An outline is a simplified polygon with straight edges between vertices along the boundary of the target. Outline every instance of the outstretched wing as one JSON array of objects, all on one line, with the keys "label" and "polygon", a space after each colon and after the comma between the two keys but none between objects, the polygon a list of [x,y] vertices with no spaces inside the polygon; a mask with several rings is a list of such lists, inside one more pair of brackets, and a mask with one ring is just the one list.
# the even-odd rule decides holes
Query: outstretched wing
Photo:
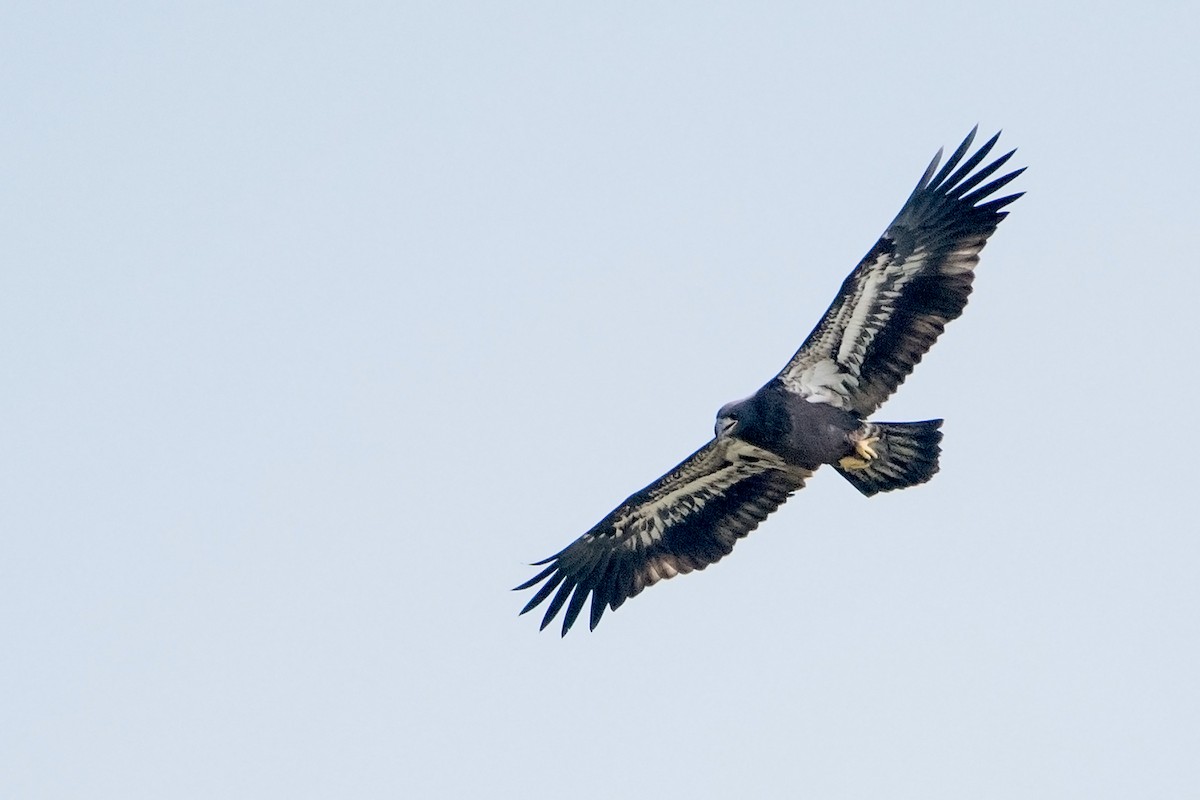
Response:
[{"label": "outstretched wing", "polygon": [[591,593],[590,626],[594,630],[606,608],[616,609],[627,599],[660,580],[703,568],[730,553],[736,541],[750,532],[802,485],[811,472],[788,466],[775,455],[725,435],[710,442],[665,475],[632,496],[567,548],[534,566],[548,565],[538,575],[515,589],[520,591],[543,583],[521,612],[526,613],[554,594],[540,625],[544,630],[566,604],[561,634],[567,634]]},{"label": "outstretched wing", "polygon": [[842,285],[840,292],[815,329],[776,379],[811,402],[823,402],[868,416],[899,386],[941,334],[946,324],[960,315],[967,302],[981,248],[1007,213],[1001,210],[1022,195],[1018,194],[988,199],[1025,170],[1014,170],[976,189],[1011,158],[1015,149],[976,170],[997,142],[998,133],[964,161],[976,133],[974,129],[935,176],[942,153],[936,155],[897,217]]}]

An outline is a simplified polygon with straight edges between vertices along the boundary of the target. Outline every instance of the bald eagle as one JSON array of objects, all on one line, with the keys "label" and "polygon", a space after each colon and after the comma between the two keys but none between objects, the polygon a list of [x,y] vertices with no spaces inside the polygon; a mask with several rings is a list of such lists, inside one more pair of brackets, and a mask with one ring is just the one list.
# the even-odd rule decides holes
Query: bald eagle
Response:
[{"label": "bald eagle", "polygon": [[829,464],[866,497],[927,482],[938,469],[942,419],[901,423],[877,422],[867,420],[906,378],[951,320],[960,316],[966,304],[981,250],[1020,193],[992,197],[1025,170],[1019,169],[984,183],[1010,159],[1015,149],[980,167],[997,142],[998,133],[968,156],[976,131],[972,130],[939,171],[940,149],[894,220],[846,279],[828,310],[783,370],[750,397],[727,404],[717,414],[713,439],[653,483],[630,496],[595,526],[558,553],[534,565],[545,567],[516,591],[540,586],[521,611],[522,615],[550,599],[540,626],[546,628],[565,606],[562,635],[572,627],[590,594],[590,627],[594,630],[606,609],[614,610],[655,582],[707,567],[732,551],[733,546],[790,497],[820,465]]}]

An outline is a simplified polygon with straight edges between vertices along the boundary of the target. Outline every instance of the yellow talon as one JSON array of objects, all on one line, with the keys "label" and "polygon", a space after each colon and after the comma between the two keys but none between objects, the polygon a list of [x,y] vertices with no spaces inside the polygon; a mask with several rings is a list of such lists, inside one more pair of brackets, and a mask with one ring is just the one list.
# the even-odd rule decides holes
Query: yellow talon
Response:
[{"label": "yellow talon", "polygon": [[839,460],[839,465],[846,470],[861,470],[867,468],[871,461],[880,456],[872,446],[880,441],[880,436],[867,436],[854,442],[855,455],[847,455]]},{"label": "yellow talon", "polygon": [[872,446],[881,440],[879,436],[869,436],[855,442],[855,451],[866,461],[871,461],[879,456]]}]

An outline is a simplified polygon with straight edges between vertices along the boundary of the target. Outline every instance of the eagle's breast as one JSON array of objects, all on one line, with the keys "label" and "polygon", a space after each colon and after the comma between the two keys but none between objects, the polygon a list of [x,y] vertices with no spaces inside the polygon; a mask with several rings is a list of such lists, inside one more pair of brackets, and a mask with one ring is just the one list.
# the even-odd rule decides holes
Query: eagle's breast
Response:
[{"label": "eagle's breast", "polygon": [[861,427],[861,420],[852,413],[825,403],[813,403],[789,391],[778,382],[772,381],[745,402],[739,414],[741,423],[735,434],[742,440],[776,454],[791,465],[811,470],[822,464],[835,463],[852,449],[845,435]]}]

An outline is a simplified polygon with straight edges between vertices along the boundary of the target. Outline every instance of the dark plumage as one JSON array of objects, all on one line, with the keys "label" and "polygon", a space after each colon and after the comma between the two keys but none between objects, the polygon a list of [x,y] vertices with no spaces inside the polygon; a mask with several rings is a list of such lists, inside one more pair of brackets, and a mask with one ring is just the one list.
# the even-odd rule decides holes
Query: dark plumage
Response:
[{"label": "dark plumage", "polygon": [[950,322],[961,314],[970,293],[979,252],[1020,193],[989,199],[1024,170],[1020,168],[980,186],[1009,160],[1014,150],[980,167],[998,139],[999,133],[966,158],[976,132],[972,131],[939,171],[940,150],[893,222],[845,281],[829,309],[784,369],[751,397],[725,405],[718,414],[713,439],[661,478],[634,494],[567,548],[535,565],[545,567],[517,590],[540,586],[521,613],[550,600],[541,624],[543,629],[566,607],[561,633],[569,631],[590,596],[590,626],[594,629],[606,609],[614,609],[657,581],[704,567],[719,560],[783,502],[822,464],[830,464],[865,496],[924,483],[938,470],[941,419],[910,423],[872,423],[866,419],[900,385]]}]

